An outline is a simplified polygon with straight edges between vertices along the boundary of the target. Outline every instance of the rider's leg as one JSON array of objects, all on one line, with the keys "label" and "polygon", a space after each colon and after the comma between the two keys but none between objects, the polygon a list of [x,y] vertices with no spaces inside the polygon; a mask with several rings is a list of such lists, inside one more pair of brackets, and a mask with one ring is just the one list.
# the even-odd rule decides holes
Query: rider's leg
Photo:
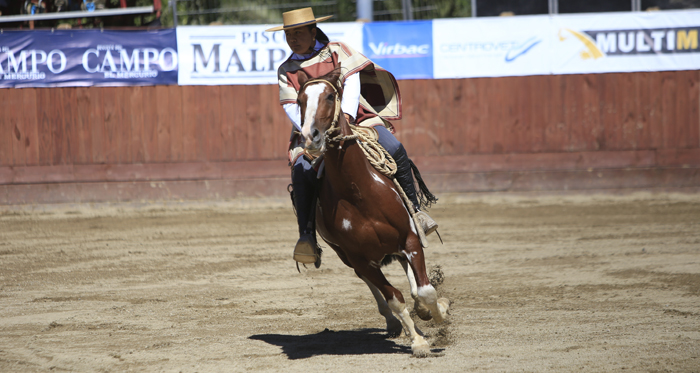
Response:
[{"label": "rider's leg", "polygon": [[302,156],[296,160],[292,170],[292,181],[294,193],[294,202],[296,211],[300,237],[295,247],[293,258],[298,262],[305,263],[312,263],[316,262],[318,254],[315,233],[315,226],[313,216],[313,211],[315,207],[315,200],[317,183],[316,178],[316,172],[308,161]]},{"label": "rider's leg", "polygon": [[375,126],[378,134],[378,142],[383,146],[396,162],[397,168],[395,177],[414,206],[416,212],[426,235],[433,233],[438,227],[436,222],[426,213],[420,210],[420,204],[418,198],[413,175],[409,158],[404,147],[386,127],[382,126]]}]

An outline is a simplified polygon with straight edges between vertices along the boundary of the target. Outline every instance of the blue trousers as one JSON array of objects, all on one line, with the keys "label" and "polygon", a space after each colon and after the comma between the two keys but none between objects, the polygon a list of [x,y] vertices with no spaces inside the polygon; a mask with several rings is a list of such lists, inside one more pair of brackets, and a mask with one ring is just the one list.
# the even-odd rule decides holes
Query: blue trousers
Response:
[{"label": "blue trousers", "polygon": [[[296,161],[293,167],[292,174],[292,180],[294,195],[295,205],[300,234],[311,234],[314,230],[314,222],[312,218],[314,201],[319,183],[316,172],[306,158],[301,155]],[[402,149],[402,145],[390,131],[385,126],[375,126],[378,134],[378,142],[386,149],[388,153],[394,157],[398,150]]]}]

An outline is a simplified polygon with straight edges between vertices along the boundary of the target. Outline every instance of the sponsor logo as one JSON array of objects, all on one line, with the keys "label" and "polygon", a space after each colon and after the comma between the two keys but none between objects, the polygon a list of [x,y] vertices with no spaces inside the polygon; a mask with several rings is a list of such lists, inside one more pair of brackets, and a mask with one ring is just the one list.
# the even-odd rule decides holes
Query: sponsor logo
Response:
[{"label": "sponsor logo", "polygon": [[149,78],[154,78],[158,76],[158,71],[172,71],[176,69],[178,63],[177,52],[172,48],[165,48],[161,50],[154,48],[135,48],[131,50],[126,49],[119,45],[99,45],[95,48],[92,48],[85,51],[82,56],[82,65],[86,72],[91,73],[100,73],[104,75],[104,78],[118,79]]},{"label": "sponsor logo", "polygon": [[[123,79],[156,78],[159,71],[172,71],[176,69],[178,64],[177,52],[172,48],[135,48],[130,50],[118,45],[99,45],[83,52],[81,62],[84,71],[91,74],[102,74],[104,78]],[[35,49],[14,51],[4,45],[0,50],[0,74],[3,80],[41,80],[46,79],[49,72],[55,75],[61,74],[66,70],[68,59],[65,53],[58,49],[48,51]]]},{"label": "sponsor logo", "polygon": [[559,41],[566,41],[571,35],[583,45],[580,55],[582,60],[595,59],[607,56],[611,57],[632,55],[693,53],[700,52],[699,41],[699,27],[682,27],[680,28],[641,29],[584,31],[580,32],[565,28],[558,30]]},{"label": "sponsor logo", "polygon": [[[14,52],[8,47],[4,46],[0,48],[0,74],[4,80],[41,80],[46,78],[46,73],[38,70],[44,65],[48,70],[54,74],[58,74],[64,71],[66,67],[67,59],[66,55],[60,50],[52,50],[48,52],[41,50],[22,50]],[[2,63],[3,58],[5,63]]]},{"label": "sponsor logo", "polygon": [[542,41],[542,40],[533,37],[522,43],[522,44],[511,47],[506,53],[505,58],[505,62],[509,63],[521,56],[524,55]]},{"label": "sponsor logo", "polygon": [[228,53],[227,48],[222,48],[222,43],[216,43],[212,45],[204,45],[200,43],[191,44],[193,49],[193,64],[191,72],[194,74],[201,73],[220,73],[227,74],[256,72],[275,71],[277,67],[287,57],[285,49],[275,48],[260,51],[256,48],[246,50],[242,49],[240,55],[238,49],[234,48]]},{"label": "sponsor logo", "polygon": [[558,33],[558,38],[560,42],[564,42],[572,37],[577,40],[582,44],[584,49],[580,51],[580,57],[585,60],[590,59],[597,59],[603,57],[604,55],[601,51],[596,45],[589,35],[573,30],[566,28],[561,28]]},{"label": "sponsor logo", "polygon": [[536,37],[532,37],[524,41],[511,40],[490,42],[449,43],[440,45],[441,52],[448,54],[457,54],[466,55],[466,57],[482,57],[489,56],[499,58],[503,57],[506,63],[510,63],[532,51],[543,40]]},{"label": "sponsor logo", "polygon": [[430,44],[414,45],[406,45],[399,43],[390,44],[386,42],[381,42],[376,44],[370,41],[369,46],[373,54],[370,58],[405,58],[426,57],[430,55]]},{"label": "sponsor logo", "polygon": [[187,59],[183,58],[187,66],[182,66],[180,70],[187,73],[189,79],[216,79],[225,78],[248,79],[275,78],[275,72],[281,63],[286,60],[291,52],[286,47],[285,34],[281,32],[270,33],[249,29],[228,34],[207,34],[195,29],[196,34],[187,34],[188,43],[180,44],[181,52],[187,54]]}]

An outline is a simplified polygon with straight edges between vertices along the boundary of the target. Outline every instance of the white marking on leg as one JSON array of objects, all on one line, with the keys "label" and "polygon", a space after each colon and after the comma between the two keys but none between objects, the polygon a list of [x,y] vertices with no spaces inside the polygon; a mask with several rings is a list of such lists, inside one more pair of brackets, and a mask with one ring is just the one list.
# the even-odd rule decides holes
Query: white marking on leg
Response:
[{"label": "white marking on leg", "polygon": [[367,277],[362,276],[361,279],[367,284],[375,299],[378,305],[379,313],[386,317],[392,315],[391,310],[383,296],[377,287],[366,278]]},{"label": "white marking on leg", "polygon": [[425,339],[418,333],[408,311],[404,303],[399,302],[396,298],[393,298],[387,302],[390,308],[396,313],[406,329],[408,330],[413,345],[411,345],[413,354],[417,356],[427,356],[430,352],[429,345]]},{"label": "white marking on leg", "polygon": [[429,309],[434,321],[438,323],[442,323],[447,316],[447,311],[449,307],[449,300],[442,298],[438,300],[436,291],[432,285],[426,285],[418,288],[418,296],[423,304]]},{"label": "white marking on leg", "polygon": [[412,267],[410,267],[408,262],[404,261],[400,261],[406,273],[409,283],[410,287],[411,295],[414,300],[414,310],[419,317],[426,320],[431,317],[430,308],[426,307],[421,298],[418,297],[418,288],[414,273]]},{"label": "white marking on leg", "polygon": [[374,297],[378,307],[379,313],[385,318],[387,325],[387,331],[390,336],[399,336],[403,328],[401,322],[393,315],[391,309],[381,293],[378,288],[362,275],[362,280],[367,284]]},{"label": "white marking on leg", "polygon": [[414,251],[413,252],[409,252],[405,250],[401,251],[409,262],[412,262],[414,256],[418,254],[418,252]]},{"label": "white marking on leg", "polygon": [[418,289],[416,280],[412,269],[409,265],[409,263],[405,261],[401,261],[401,265],[402,265],[407,276],[409,282],[411,295],[415,299],[418,295]]},{"label": "white marking on leg", "polygon": [[347,231],[350,231],[352,229],[351,222],[347,219],[344,218],[342,222],[342,228]]},{"label": "white marking on leg", "polygon": [[302,135],[307,139],[311,137],[311,128],[314,124],[317,110],[318,106],[319,97],[325,88],[325,83],[317,83],[311,85],[305,89],[308,99],[305,113],[305,117],[302,122]]},{"label": "white marking on leg", "polygon": [[429,285],[422,286],[418,288],[417,293],[420,298],[428,304],[428,305],[433,304],[437,301],[437,293],[435,289],[432,285],[428,284]]}]

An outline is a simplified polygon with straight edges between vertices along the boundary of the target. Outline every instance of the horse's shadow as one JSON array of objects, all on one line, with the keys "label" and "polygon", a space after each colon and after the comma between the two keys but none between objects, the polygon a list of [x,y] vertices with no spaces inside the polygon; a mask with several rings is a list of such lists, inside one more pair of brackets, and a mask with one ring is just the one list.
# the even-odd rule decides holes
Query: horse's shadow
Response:
[{"label": "horse's shadow", "polygon": [[283,352],[292,360],[307,358],[320,355],[353,355],[376,354],[411,354],[411,349],[407,346],[400,345],[391,340],[387,339],[385,330],[379,329],[366,329],[343,331],[333,331],[327,329],[315,334],[303,335],[262,334],[249,336],[249,339],[260,340],[281,347]]}]

